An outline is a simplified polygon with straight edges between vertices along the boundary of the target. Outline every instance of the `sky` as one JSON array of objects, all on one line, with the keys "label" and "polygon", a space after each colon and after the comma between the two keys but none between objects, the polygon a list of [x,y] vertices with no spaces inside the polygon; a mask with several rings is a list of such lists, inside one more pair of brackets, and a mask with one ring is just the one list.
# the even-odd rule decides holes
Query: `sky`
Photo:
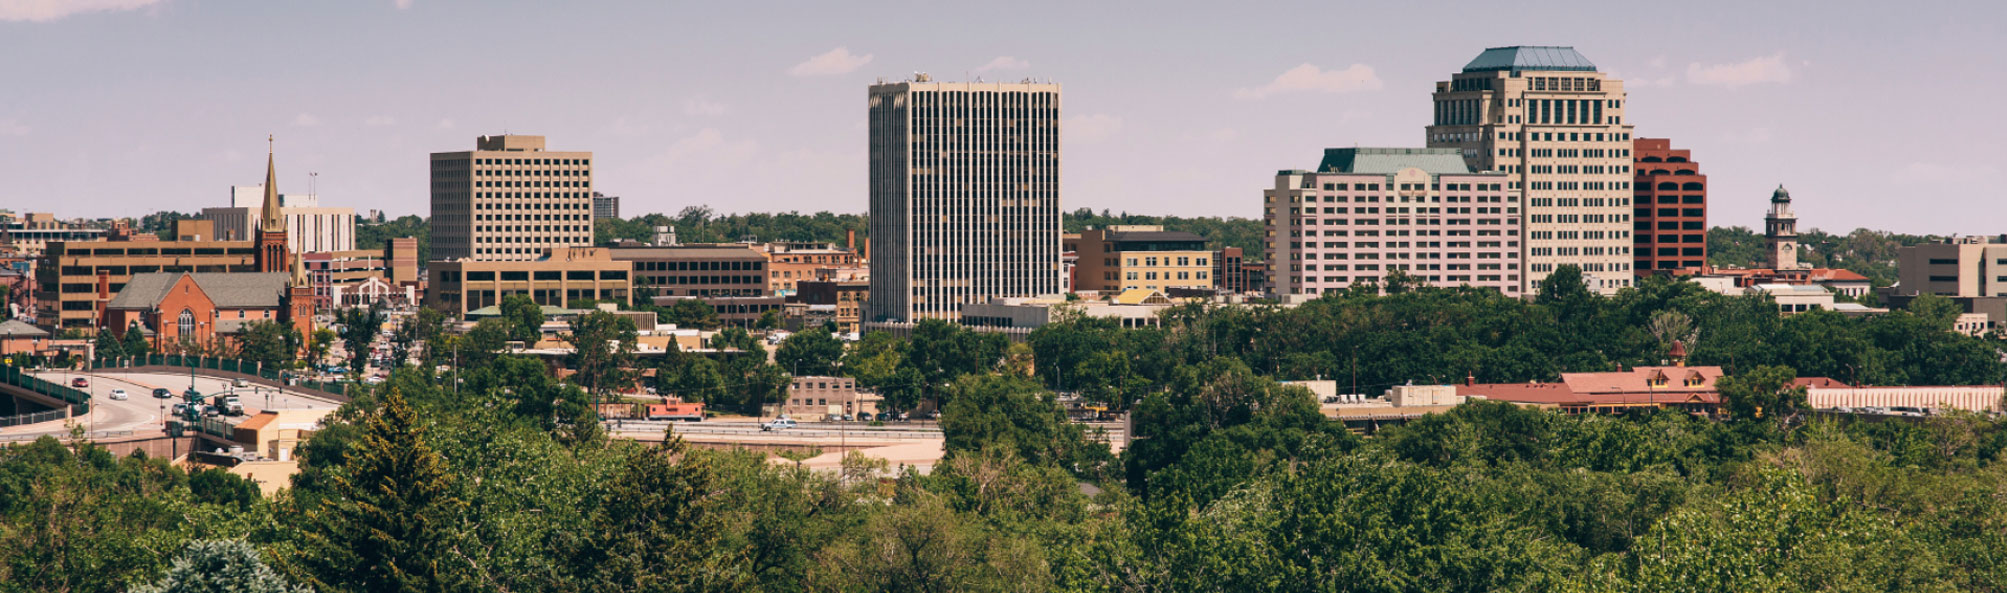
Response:
[{"label": "sky", "polygon": [[228,205],[229,186],[261,183],[266,135],[275,135],[281,192],[305,193],[310,179],[323,204],[422,216],[428,210],[428,153],[471,150],[477,135],[504,133],[546,135],[551,149],[595,152],[595,190],[622,197],[626,216],[706,204],[721,212],[866,211],[866,86],[927,71],[937,80],[1049,80],[1063,84],[1063,207],[1166,215],[1259,217],[1261,193],[1280,169],[1314,168],[1326,147],[1423,145],[1432,89],[1488,46],[1570,45],[1628,85],[1627,115],[1638,137],[1665,137],[1693,153],[1710,182],[1710,223],[1758,227],[1772,189],[1789,187],[1802,228],[1974,234],[2005,232],[2007,163],[2007,2],[1550,2],[1188,2],[1040,1],[984,2],[341,0],[0,0],[0,145],[0,208],[97,218]]}]

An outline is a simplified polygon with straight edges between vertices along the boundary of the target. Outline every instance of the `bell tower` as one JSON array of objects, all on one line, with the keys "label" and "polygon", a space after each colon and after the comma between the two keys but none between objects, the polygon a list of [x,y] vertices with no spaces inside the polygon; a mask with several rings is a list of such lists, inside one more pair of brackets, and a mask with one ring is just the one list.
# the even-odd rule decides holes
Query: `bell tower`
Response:
[{"label": "bell tower", "polygon": [[1798,234],[1795,229],[1796,218],[1791,209],[1791,198],[1787,190],[1781,184],[1772,194],[1771,205],[1765,220],[1765,235],[1770,267],[1775,270],[1797,269]]},{"label": "bell tower", "polygon": [[288,272],[288,264],[291,258],[285,220],[276,186],[276,178],[273,154],[270,146],[272,139],[268,135],[268,167],[259,225],[255,232],[256,256],[259,272]]}]

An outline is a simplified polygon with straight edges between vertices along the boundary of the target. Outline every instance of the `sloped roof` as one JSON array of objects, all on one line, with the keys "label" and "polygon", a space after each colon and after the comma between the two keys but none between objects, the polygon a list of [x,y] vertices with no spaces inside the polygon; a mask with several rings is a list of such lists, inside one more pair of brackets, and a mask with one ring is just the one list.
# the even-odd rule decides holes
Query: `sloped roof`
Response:
[{"label": "sloped roof", "polygon": [[1505,47],[1488,48],[1464,67],[1463,72],[1510,71],[1574,71],[1593,72],[1597,70],[1594,64],[1570,46],[1509,46]]},{"label": "sloped roof", "polygon": [[1132,288],[1125,290],[1113,299],[1113,303],[1128,305],[1159,304],[1169,304],[1169,299],[1159,292],[1152,289]]},{"label": "sloped roof", "polygon": [[[1506,402],[1570,405],[1660,404],[1690,402],[1718,403],[1720,399],[1715,383],[1722,374],[1721,368],[1713,366],[1691,367],[1642,367],[1620,372],[1564,373],[1560,383],[1518,383],[1462,385],[1457,386],[1457,395],[1468,396],[1477,395]],[[1663,375],[1666,385],[1651,386],[1651,379]],[[1689,377],[1700,379],[1697,385],[1686,385]]]},{"label": "sloped roof", "polygon": [[149,309],[157,306],[183,275],[191,276],[198,288],[203,291],[219,309],[278,308],[291,280],[286,273],[213,273],[155,272],[134,275],[120,292],[106,306],[113,309]]},{"label": "sloped roof", "polygon": [[0,323],[0,337],[13,338],[32,337],[48,337],[51,333],[31,324],[16,320],[7,320]]},{"label": "sloped roof", "polygon": [[1324,173],[1392,174],[1407,168],[1418,168],[1431,175],[1450,174],[1468,174],[1472,173],[1458,149],[1450,148],[1329,148],[1317,170]]}]

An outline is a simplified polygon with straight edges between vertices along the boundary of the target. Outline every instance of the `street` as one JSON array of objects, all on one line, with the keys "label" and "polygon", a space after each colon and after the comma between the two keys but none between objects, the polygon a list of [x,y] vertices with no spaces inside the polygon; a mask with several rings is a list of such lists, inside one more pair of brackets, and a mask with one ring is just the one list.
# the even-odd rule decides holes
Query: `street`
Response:
[{"label": "street", "polygon": [[[192,383],[186,374],[132,373],[111,369],[103,369],[95,373],[84,373],[56,370],[36,374],[39,378],[68,386],[75,377],[87,377],[92,385],[82,390],[92,394],[93,413],[72,419],[90,432],[146,432],[162,430],[163,418],[173,404],[181,402],[181,395]],[[206,397],[231,391],[239,396],[247,417],[265,409],[334,409],[338,403],[297,392],[285,391],[253,383],[242,389],[230,388],[231,380],[198,376],[193,379],[194,387]],[[69,431],[63,420],[0,428],[0,435],[10,440],[48,434],[65,434]],[[166,388],[175,394],[173,398],[153,398],[152,393],[155,388]],[[125,389],[128,400],[112,400],[109,395],[113,389]]]}]

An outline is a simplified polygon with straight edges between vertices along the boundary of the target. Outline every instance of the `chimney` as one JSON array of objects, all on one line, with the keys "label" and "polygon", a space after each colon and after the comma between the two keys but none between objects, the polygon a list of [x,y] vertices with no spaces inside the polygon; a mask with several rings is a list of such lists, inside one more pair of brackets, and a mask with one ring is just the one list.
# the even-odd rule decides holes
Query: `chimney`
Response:
[{"label": "chimney", "polygon": [[1474,386],[1474,373],[1467,373],[1465,386]]}]

